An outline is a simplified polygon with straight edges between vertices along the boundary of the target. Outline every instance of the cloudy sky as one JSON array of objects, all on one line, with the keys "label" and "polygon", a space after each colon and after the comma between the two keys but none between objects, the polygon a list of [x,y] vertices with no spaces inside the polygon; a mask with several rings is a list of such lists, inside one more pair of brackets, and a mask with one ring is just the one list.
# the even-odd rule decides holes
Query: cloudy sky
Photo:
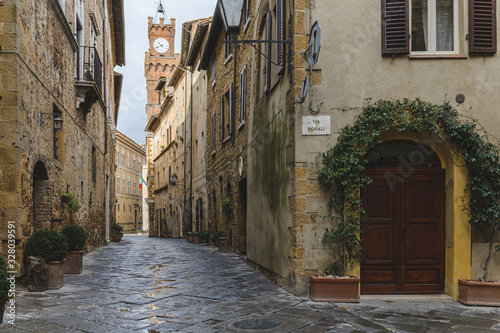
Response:
[{"label": "cloudy sky", "polygon": [[[118,130],[140,144],[145,143],[146,116],[145,112],[146,96],[146,83],[144,75],[144,68],[145,52],[149,49],[147,30],[148,15],[155,18],[159,0],[124,0],[125,14],[126,66],[114,69],[124,75],[124,80],[118,120]],[[176,32],[175,51],[180,52],[181,23],[196,19],[212,16],[214,11],[217,0],[161,0],[167,17],[176,19]]]}]

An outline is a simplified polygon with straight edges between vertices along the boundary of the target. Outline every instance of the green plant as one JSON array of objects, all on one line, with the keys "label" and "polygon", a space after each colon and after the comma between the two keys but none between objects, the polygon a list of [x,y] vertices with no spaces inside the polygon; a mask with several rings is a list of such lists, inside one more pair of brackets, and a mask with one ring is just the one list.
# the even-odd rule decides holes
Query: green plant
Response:
[{"label": "green plant", "polygon": [[86,238],[87,240],[87,235],[82,227],[74,225],[66,225],[61,232],[66,238],[68,245],[68,251],[80,251],[84,249]]},{"label": "green plant", "polygon": [[207,242],[210,238],[211,233],[210,230],[206,230],[200,233],[200,240],[202,243]]},{"label": "green plant", "polygon": [[0,256],[0,307],[4,306],[6,302],[10,300],[13,296],[10,292],[10,283],[8,279],[8,275],[7,264],[1,255]]},{"label": "green plant", "polygon": [[221,204],[221,211],[225,213],[230,213],[232,209],[231,204],[231,198],[229,197],[225,197],[227,198],[223,198]]},{"label": "green plant", "polygon": [[216,232],[212,234],[211,239],[214,244],[214,245],[218,246],[219,242],[218,239],[221,237],[226,237],[225,233],[222,231],[218,232]]},{"label": "green plant", "polygon": [[112,227],[113,231],[114,231],[115,235],[120,235],[122,230],[123,230],[123,227],[117,223],[114,223]]},{"label": "green plant", "polygon": [[57,261],[63,260],[66,256],[68,249],[68,244],[64,235],[54,230],[48,229],[37,229],[32,234],[27,241],[24,254],[27,256],[43,257],[46,262]]},{"label": "green plant", "polygon": [[70,215],[74,213],[79,211],[81,207],[81,204],[78,198],[72,193],[68,192],[68,193],[63,194],[67,199],[67,210]]},{"label": "green plant", "polygon": [[[361,228],[366,216],[359,193],[361,189],[371,182],[370,178],[363,173],[367,161],[365,157],[367,151],[382,142],[381,133],[394,129],[399,132],[408,131],[415,133],[426,133],[442,140],[446,139],[457,148],[467,168],[469,178],[466,187],[464,210],[469,214],[469,221],[475,233],[483,233],[490,244],[488,255],[482,266],[484,274],[481,280],[485,280],[491,258],[495,236],[500,228],[500,167],[498,146],[489,141],[491,137],[480,126],[477,121],[459,114],[447,101],[442,105],[434,105],[419,99],[413,100],[400,100],[370,102],[356,119],[354,124],[346,126],[341,130],[336,145],[321,155],[322,168],[318,174],[322,182],[332,193],[329,203],[339,209],[340,220],[336,230],[325,233],[325,239],[344,248],[343,255],[339,257],[335,267],[342,267],[342,270],[348,272],[353,263],[359,262],[361,250]],[[498,245],[495,250],[500,251]]]}]

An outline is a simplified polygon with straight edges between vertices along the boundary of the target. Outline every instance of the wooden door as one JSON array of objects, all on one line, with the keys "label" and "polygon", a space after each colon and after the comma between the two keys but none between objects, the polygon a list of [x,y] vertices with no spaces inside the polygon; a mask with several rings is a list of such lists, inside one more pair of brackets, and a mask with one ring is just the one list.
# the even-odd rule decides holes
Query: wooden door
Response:
[{"label": "wooden door", "polygon": [[361,266],[361,293],[443,293],[444,287],[444,171],[437,168],[415,168],[411,174],[404,177],[391,177],[401,170],[389,168],[369,168],[365,173],[374,180],[361,194],[365,209],[368,215],[367,223],[363,231],[363,260]]}]

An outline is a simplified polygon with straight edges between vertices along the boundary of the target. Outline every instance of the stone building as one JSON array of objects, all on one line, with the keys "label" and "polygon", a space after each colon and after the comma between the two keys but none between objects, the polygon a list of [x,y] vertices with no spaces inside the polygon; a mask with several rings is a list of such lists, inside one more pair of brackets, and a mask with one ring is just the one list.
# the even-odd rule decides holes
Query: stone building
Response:
[{"label": "stone building", "polygon": [[[249,127],[247,123],[248,116],[251,111],[251,95],[252,87],[251,74],[253,70],[252,56],[253,52],[250,47],[236,47],[236,53],[231,44],[223,43],[234,37],[225,31],[220,10],[217,5],[212,21],[198,69],[207,71],[207,81],[206,150],[208,205],[208,224],[212,232],[224,232],[229,238],[229,246],[235,251],[243,254],[247,253],[247,187],[248,143]],[[255,9],[253,1],[246,1],[246,6],[243,13],[243,28],[237,39],[253,39],[253,32],[255,28],[255,23],[250,14]],[[230,202],[230,211],[223,212],[222,207],[223,201]]]},{"label": "stone building", "polygon": [[[0,163],[1,183],[0,197],[2,253],[7,251],[6,221],[15,221],[17,245],[16,249],[17,273],[22,274],[22,260],[25,241],[35,228],[61,228],[71,220],[85,229],[88,235],[87,244],[88,249],[105,245],[110,235],[110,226],[115,220],[115,145],[114,130],[118,113],[122,76],[113,70],[115,66],[124,64],[124,35],[123,2],[119,0],[97,1],[68,0],[63,1],[50,0],[41,2],[21,1],[3,1],[0,7],[0,105],[1,122],[0,135]],[[69,192],[75,194],[82,204],[80,211],[70,218],[62,200],[63,194]],[[59,119],[63,121],[62,128],[55,126]]]},{"label": "stone building", "polygon": [[133,233],[144,228],[143,211],[143,186],[141,179],[143,166],[146,165],[146,155],[143,147],[135,142],[119,131],[116,131],[116,222],[123,227],[123,233]]},{"label": "stone building", "polygon": [[[175,54],[175,18],[170,19],[170,23],[165,23],[165,17],[160,18],[158,23],[154,22],[153,17],[148,17],[148,29],[149,49],[145,55],[145,74],[147,85],[147,100],[146,111],[148,126],[153,116],[157,116],[161,109],[162,96],[160,94],[161,88],[160,86],[170,79],[173,74],[175,69],[179,62],[179,54]],[[154,193],[155,187],[153,155],[155,151],[153,137],[153,133],[149,132],[146,137],[146,150],[148,165],[148,207],[150,223],[150,236],[159,234],[159,221],[155,221]],[[158,12],[162,11],[162,7],[158,7]]]}]

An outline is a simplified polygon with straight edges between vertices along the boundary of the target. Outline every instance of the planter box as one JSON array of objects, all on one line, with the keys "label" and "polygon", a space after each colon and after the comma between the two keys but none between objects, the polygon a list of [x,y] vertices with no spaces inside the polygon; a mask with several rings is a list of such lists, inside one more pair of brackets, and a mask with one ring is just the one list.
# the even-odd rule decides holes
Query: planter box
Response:
[{"label": "planter box", "polygon": [[187,234],[186,239],[188,243],[193,243],[193,234]]},{"label": "planter box", "polygon": [[347,278],[330,278],[314,276],[311,276],[311,298],[313,301],[334,302],[344,302],[359,303],[359,291],[360,279],[355,277]]},{"label": "planter box", "polygon": [[193,243],[195,244],[199,244],[200,242],[200,238],[199,234],[193,234]]},{"label": "planter box", "polygon": [[79,274],[82,272],[83,260],[83,255],[84,251],[69,251],[66,257],[66,259],[64,265],[64,274]]},{"label": "planter box", "polygon": [[64,264],[65,260],[61,260],[63,261],[57,261],[49,262],[47,263],[48,267],[47,271],[48,289],[58,289],[64,286]]},{"label": "planter box", "polygon": [[224,252],[228,252],[228,237],[221,237],[219,238],[218,239],[218,245],[219,251]]},{"label": "planter box", "polygon": [[463,304],[468,305],[493,306],[500,306],[500,283],[490,282],[480,282],[476,280],[471,280],[459,279],[459,292],[458,301]]}]

